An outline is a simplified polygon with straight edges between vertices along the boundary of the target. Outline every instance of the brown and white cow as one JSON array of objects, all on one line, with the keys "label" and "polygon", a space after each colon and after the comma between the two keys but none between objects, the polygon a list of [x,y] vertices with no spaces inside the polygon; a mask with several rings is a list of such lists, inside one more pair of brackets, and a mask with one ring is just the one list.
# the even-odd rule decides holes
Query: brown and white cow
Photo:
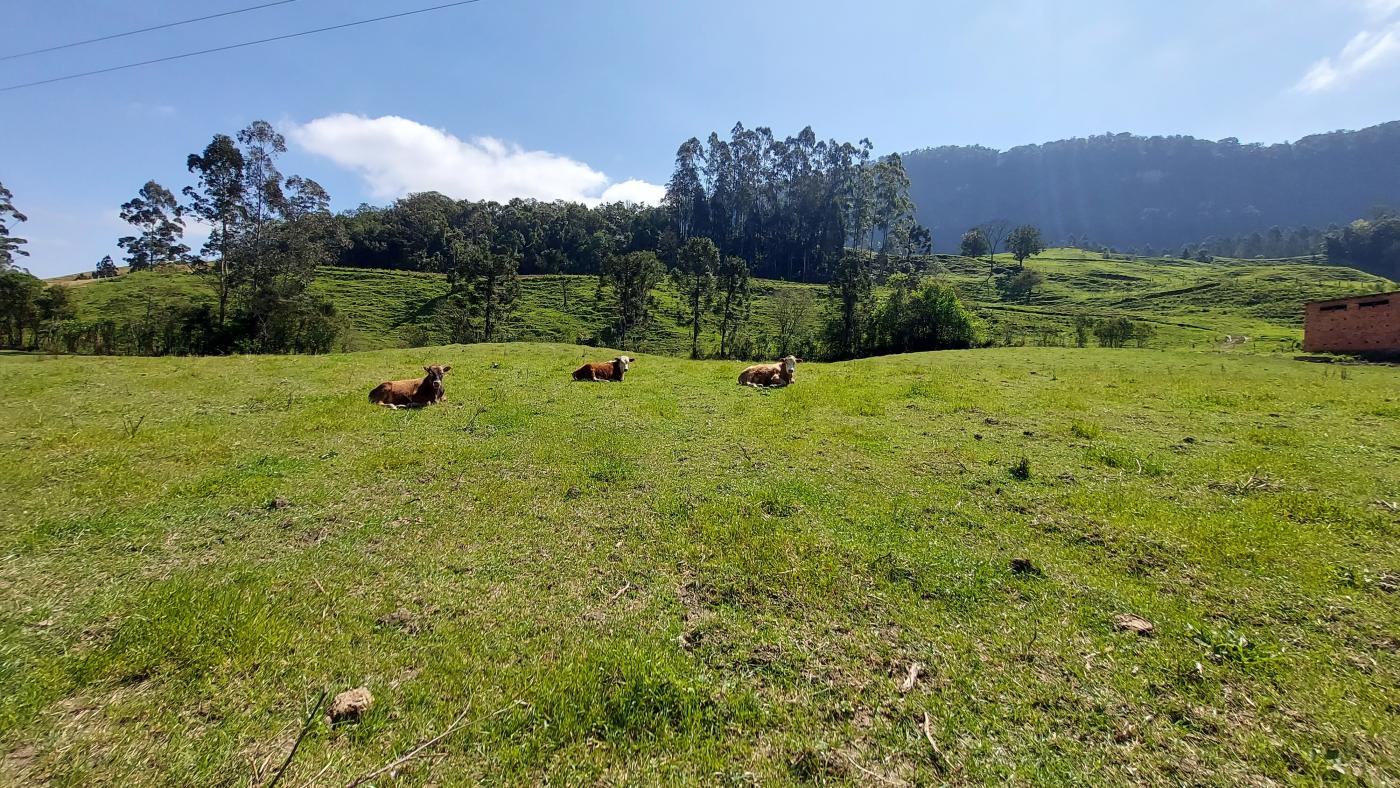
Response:
[{"label": "brown and white cow", "polygon": [[368,400],[372,403],[394,408],[420,407],[444,401],[443,376],[453,368],[450,366],[432,365],[424,368],[426,374],[425,378],[383,382],[370,392]]},{"label": "brown and white cow", "polygon": [[795,367],[800,359],[791,354],[780,359],[775,364],[761,364],[748,367],[740,374],[738,382],[742,385],[757,387],[779,387],[789,385],[793,382]]},{"label": "brown and white cow", "polygon": [[588,381],[592,382],[607,381],[622,382],[625,373],[629,370],[632,359],[624,355],[607,362],[587,362],[573,373],[573,380],[578,381]]}]

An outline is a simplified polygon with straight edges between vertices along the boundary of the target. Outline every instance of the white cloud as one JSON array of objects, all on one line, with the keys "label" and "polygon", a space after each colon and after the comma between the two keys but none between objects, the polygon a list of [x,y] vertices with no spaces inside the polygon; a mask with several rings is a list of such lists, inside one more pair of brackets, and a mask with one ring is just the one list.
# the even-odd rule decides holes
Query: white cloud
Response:
[{"label": "white cloud", "polygon": [[638,179],[632,179],[611,185],[601,194],[601,202],[607,203],[620,202],[635,203],[649,205],[659,205],[664,198],[666,189],[662,186]]},{"label": "white cloud", "polygon": [[1376,30],[1365,30],[1355,35],[1335,58],[1328,57],[1317,61],[1297,84],[1294,89],[1307,93],[1318,93],[1342,87],[1355,78],[1384,64],[1400,55],[1400,21]]},{"label": "white cloud", "polygon": [[292,127],[289,137],[302,147],[360,175],[377,198],[394,199],[413,192],[437,191],[457,199],[505,201],[515,197],[581,202],[587,204],[621,200],[656,204],[665,190],[661,187],[635,179],[613,184],[605,174],[581,162],[550,152],[525,150],[520,146],[490,137],[462,138],[402,117],[390,116],[375,118],[338,113]]},{"label": "white cloud", "polygon": [[187,215],[183,217],[184,223],[183,242],[197,253],[210,236],[213,226],[191,215]]}]

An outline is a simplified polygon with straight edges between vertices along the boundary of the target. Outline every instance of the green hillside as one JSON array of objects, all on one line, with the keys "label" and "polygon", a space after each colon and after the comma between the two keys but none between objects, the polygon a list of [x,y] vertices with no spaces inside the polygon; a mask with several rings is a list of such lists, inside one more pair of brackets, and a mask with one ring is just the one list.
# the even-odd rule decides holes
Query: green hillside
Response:
[{"label": "green hillside", "polygon": [[[1045,285],[1024,301],[1007,302],[988,277],[986,262],[946,256],[924,260],[925,271],[955,284],[986,325],[989,339],[1002,344],[1064,343],[1071,340],[1075,316],[1105,317],[1122,316],[1153,323],[1158,330],[1153,347],[1210,347],[1219,345],[1226,335],[1249,337],[1248,349],[1284,350],[1301,338],[1302,305],[1306,301],[1395,288],[1389,281],[1348,268],[1290,261],[1220,261],[1208,264],[1169,259],[1116,260],[1075,249],[1054,249],[1028,262],[1030,267],[1046,275]],[[349,350],[439,343],[446,340],[434,318],[449,287],[442,275],[373,269],[323,268],[314,287],[334,300],[354,330],[344,343]],[[521,299],[503,337],[521,341],[597,342],[613,318],[610,305],[598,301],[596,279],[578,276],[536,276],[523,278]],[[89,282],[73,289],[81,318],[137,317],[167,301],[214,297],[197,275],[174,271],[137,273],[106,281]],[[688,352],[688,338],[674,291],[667,284],[658,290],[659,317],[635,346],[646,351],[679,355]],[[758,279],[748,335],[757,341],[775,333],[773,296],[784,290],[806,288],[820,298],[825,288]],[[821,307],[809,314],[808,329],[816,330]],[[710,351],[717,341],[712,328],[705,338]]]},{"label": "green hillside", "polygon": [[[1265,355],[1089,349],[991,349],[800,365],[795,386],[765,393],[734,384],[740,365],[641,354],[625,384],[572,384],[569,370],[606,349],[521,344],[441,347],[308,357],[130,358],[0,356],[0,688],[0,782],[27,785],[263,785],[285,759],[319,695],[364,685],[376,702],[363,721],[331,727],[315,716],[281,785],[344,784],[444,735],[401,769],[403,784],[1318,784],[1389,784],[1400,780],[1400,609],[1394,604],[1400,566],[1400,406],[1395,368],[1308,364]],[[365,393],[381,379],[412,375],[426,363],[452,364],[446,404],[416,412],[370,407]],[[1115,629],[1125,613],[1155,624],[1151,637]]]}]

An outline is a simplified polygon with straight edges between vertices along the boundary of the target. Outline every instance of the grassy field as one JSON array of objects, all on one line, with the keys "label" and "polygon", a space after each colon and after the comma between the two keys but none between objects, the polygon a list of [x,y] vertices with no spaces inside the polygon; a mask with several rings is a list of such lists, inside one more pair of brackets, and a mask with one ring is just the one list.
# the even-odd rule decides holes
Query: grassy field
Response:
[{"label": "grassy field", "polygon": [[[737,364],[641,355],[625,384],[571,384],[569,370],[603,350],[543,344],[426,348],[325,356],[178,359],[0,356],[0,460],[6,468],[0,523],[0,783],[263,785],[287,755],[320,693],[368,686],[377,702],[360,723],[311,726],[281,785],[345,783],[462,724],[400,773],[401,783],[964,783],[1241,785],[1280,782],[1384,785],[1400,780],[1400,370],[1231,353],[1011,348],[800,365],[796,385],[769,393],[736,387]],[[416,412],[371,408],[365,393],[382,378],[407,376],[426,363],[452,363],[446,404]],[[1124,613],[1156,624],[1149,638],[1114,629]]]},{"label": "grassy field", "polygon": [[[1227,335],[1249,338],[1242,349],[1272,351],[1290,349],[1301,337],[1302,304],[1310,300],[1393,289],[1394,283],[1352,269],[1281,261],[1227,261],[1205,264],[1169,259],[1116,261],[1076,249],[1054,249],[1032,260],[1030,266],[1046,275],[1046,285],[1025,302],[1006,302],[988,280],[985,262],[945,257],[926,263],[927,271],[955,285],[986,326],[987,338],[1000,344],[1043,343],[1046,330],[1060,334],[1051,342],[1072,343],[1075,316],[1101,318],[1121,316],[1152,323],[1158,331],[1151,347],[1209,348],[1221,345]],[[446,341],[434,317],[449,287],[441,275],[368,269],[328,268],[322,270],[314,287],[334,300],[351,323],[346,349],[375,349]],[[540,276],[523,278],[518,309],[505,329],[507,340],[597,343],[614,317],[609,305],[598,300],[596,278]],[[82,318],[137,318],[172,301],[214,300],[206,283],[186,271],[137,273],[74,288],[74,298]],[[667,284],[657,290],[658,316],[635,349],[674,355],[688,354],[689,342],[677,295]],[[758,341],[775,333],[774,296],[785,290],[808,288],[820,299],[825,288],[759,279],[747,334]],[[703,337],[706,351],[714,351],[718,339],[712,325]],[[815,332],[821,316],[820,305],[811,312],[807,327]]]}]

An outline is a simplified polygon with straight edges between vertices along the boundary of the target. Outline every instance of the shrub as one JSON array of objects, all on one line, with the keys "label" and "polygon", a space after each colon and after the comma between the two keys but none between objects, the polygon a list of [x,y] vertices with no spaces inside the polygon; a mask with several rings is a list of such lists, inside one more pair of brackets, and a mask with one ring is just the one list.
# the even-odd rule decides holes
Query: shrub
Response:
[{"label": "shrub", "polygon": [[902,275],[895,275],[890,282],[893,291],[873,316],[868,348],[876,354],[917,352],[935,350],[970,348],[977,344],[979,332],[976,319],[963,305],[952,287],[930,280],[916,282]]}]

